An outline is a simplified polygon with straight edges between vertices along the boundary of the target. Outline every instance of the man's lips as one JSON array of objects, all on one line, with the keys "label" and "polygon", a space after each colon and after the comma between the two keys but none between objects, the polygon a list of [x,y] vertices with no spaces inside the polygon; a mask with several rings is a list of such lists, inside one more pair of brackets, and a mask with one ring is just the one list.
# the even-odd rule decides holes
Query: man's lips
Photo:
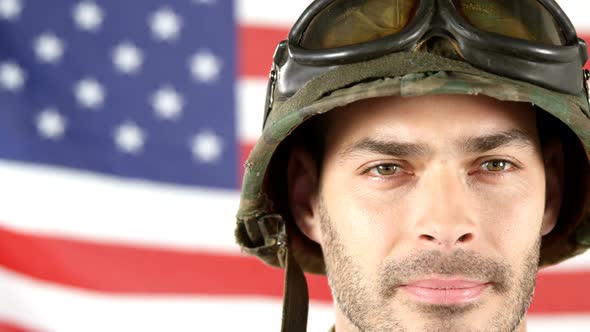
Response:
[{"label": "man's lips", "polygon": [[414,281],[398,287],[420,302],[431,304],[449,305],[454,304],[465,304],[476,301],[490,285],[490,283],[463,279],[440,279],[434,278]]}]

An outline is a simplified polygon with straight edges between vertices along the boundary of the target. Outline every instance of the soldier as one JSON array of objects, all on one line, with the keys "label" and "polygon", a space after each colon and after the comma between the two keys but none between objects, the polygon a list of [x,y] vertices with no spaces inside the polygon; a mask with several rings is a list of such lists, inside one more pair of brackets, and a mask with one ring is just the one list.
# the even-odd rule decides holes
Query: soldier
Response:
[{"label": "soldier", "polygon": [[532,298],[538,269],[582,253],[590,246],[590,115],[584,65],[587,59],[587,48],[560,7],[553,0],[365,0],[315,0],[305,11],[275,53],[268,90],[263,133],[247,160],[236,232],[237,240],[244,251],[286,270],[282,331],[306,331],[308,295],[303,272],[326,273],[335,300],[335,331],[526,331],[526,313]]}]

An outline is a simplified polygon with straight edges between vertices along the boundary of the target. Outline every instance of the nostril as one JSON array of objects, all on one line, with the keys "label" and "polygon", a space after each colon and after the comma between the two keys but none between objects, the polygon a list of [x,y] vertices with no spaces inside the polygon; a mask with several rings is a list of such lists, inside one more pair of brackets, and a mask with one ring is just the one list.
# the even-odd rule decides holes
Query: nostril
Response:
[{"label": "nostril", "polygon": [[420,237],[421,239],[429,241],[433,241],[437,239],[436,238],[430,235],[426,234],[422,234]]},{"label": "nostril", "polygon": [[[440,238],[427,234],[420,234],[419,239],[427,242],[441,244],[447,243],[447,244],[451,245],[453,237],[444,238]],[[468,243],[474,239],[474,237],[473,233],[466,233],[457,238],[456,237],[455,245],[464,243]]]},{"label": "nostril", "polygon": [[470,233],[466,233],[457,239],[457,242],[466,242],[470,241],[473,237],[474,236]]}]

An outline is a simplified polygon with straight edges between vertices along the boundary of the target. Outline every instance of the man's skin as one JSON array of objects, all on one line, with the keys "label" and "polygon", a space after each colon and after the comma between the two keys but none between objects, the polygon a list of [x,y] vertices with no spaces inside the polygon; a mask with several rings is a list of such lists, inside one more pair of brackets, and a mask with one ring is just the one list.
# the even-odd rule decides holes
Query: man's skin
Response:
[{"label": "man's skin", "polygon": [[297,225],[309,238],[320,244],[324,253],[329,281],[336,304],[336,331],[526,331],[525,315],[531,300],[538,268],[540,239],[554,228],[559,212],[563,179],[563,156],[560,140],[553,140],[541,148],[535,121],[536,112],[531,105],[501,101],[481,96],[441,95],[408,98],[392,97],[360,101],[328,113],[322,169],[318,170],[310,154],[300,146],[293,149],[288,166],[289,203]]}]

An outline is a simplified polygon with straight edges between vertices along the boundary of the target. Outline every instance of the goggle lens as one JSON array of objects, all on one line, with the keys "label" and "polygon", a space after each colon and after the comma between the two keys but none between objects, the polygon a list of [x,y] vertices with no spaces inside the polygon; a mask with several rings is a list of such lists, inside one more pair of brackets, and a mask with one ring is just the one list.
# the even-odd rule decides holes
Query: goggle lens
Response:
[{"label": "goggle lens", "polygon": [[[406,27],[415,14],[419,0],[335,0],[318,13],[311,21],[303,33],[299,42],[300,47],[311,50],[321,50],[360,44],[397,34]],[[460,16],[477,29],[510,37],[555,46],[566,45],[565,37],[553,15],[538,0],[451,0]]]},{"label": "goggle lens", "polygon": [[303,48],[312,50],[327,49],[358,44],[373,41],[383,37],[394,35],[406,27],[408,23],[415,13],[419,1],[413,0],[399,0],[395,1],[387,0],[336,0],[319,12],[311,22],[304,32],[299,44]]},{"label": "goggle lens", "polygon": [[491,1],[475,0],[452,0],[459,14],[465,18],[472,25],[481,30],[519,39],[555,46],[565,45],[566,41],[562,32],[553,16],[539,1],[533,0],[495,0]]}]

